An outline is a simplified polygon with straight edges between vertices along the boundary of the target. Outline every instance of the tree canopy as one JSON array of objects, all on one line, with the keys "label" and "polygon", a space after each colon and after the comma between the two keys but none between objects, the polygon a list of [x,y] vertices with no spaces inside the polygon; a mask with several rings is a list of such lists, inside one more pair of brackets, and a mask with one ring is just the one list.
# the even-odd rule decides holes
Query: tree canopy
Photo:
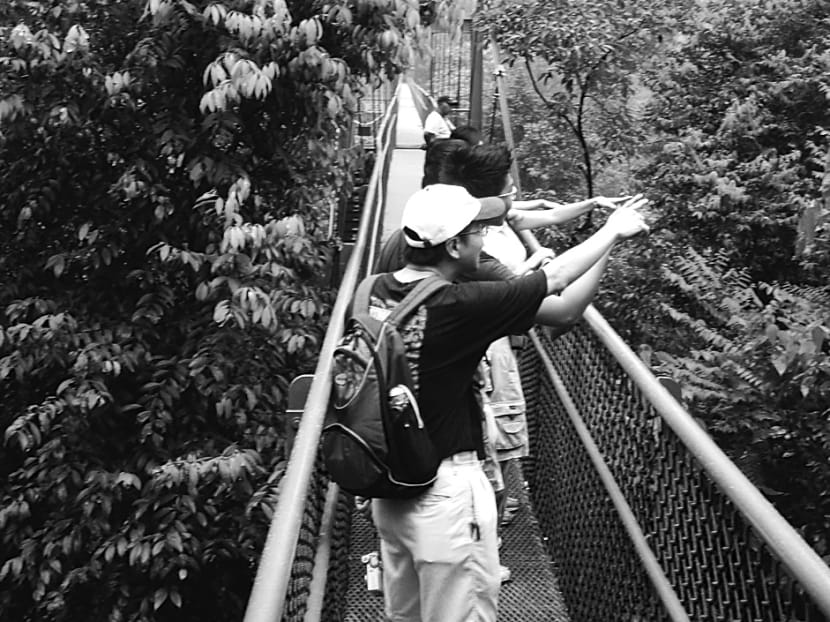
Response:
[{"label": "tree canopy", "polygon": [[[423,34],[419,3],[413,0],[232,0],[216,1],[160,0],[39,2],[11,0],[0,5],[0,365],[0,426],[4,431],[0,471],[0,618],[12,620],[240,620],[271,514],[285,458],[282,415],[286,387],[294,376],[310,369],[328,317],[332,297],[325,277],[339,245],[330,217],[352,191],[354,172],[363,168],[362,149],[350,145],[351,123],[360,96],[382,80],[394,79],[410,62]],[[434,18],[449,21],[464,15],[467,3],[438,2]]]},{"label": "tree canopy", "polygon": [[[830,555],[827,491],[830,487],[830,409],[830,292],[826,281],[830,270],[830,115],[828,3],[816,0],[780,0],[668,2],[538,2],[527,0],[509,4],[490,2],[485,24],[517,62],[512,73],[534,73],[537,83],[510,95],[515,122],[541,131],[525,132],[519,150],[532,163],[534,179],[545,166],[558,185],[549,188],[564,196],[581,196],[565,174],[577,152],[590,157],[602,193],[616,195],[643,192],[650,200],[651,235],[616,252],[597,303],[603,313],[655,371],[678,379],[688,408],[769,497],[822,555]],[[539,118],[550,112],[572,118],[565,126],[541,125]],[[573,150],[565,139],[581,128],[586,139]],[[528,89],[546,98],[538,106],[528,103]],[[540,27],[526,31],[529,18]]]}]

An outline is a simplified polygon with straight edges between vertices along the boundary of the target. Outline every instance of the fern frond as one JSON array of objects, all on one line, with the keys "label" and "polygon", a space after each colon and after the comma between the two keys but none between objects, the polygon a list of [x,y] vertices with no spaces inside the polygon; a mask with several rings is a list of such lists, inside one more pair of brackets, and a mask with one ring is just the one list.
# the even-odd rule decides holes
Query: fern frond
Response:
[{"label": "fern frond", "polygon": [[689,328],[704,341],[707,345],[723,349],[733,349],[733,342],[709,327],[703,320],[693,318],[688,314],[678,310],[667,303],[661,303],[661,308],[673,319],[679,323]]},{"label": "fern frond", "polygon": [[729,368],[742,380],[748,385],[754,389],[760,392],[764,390],[766,385],[762,379],[760,378],[748,368],[733,360],[728,359],[724,361],[724,366]]},{"label": "fern frond", "polygon": [[787,283],[778,287],[789,294],[803,299],[814,304],[830,308],[830,286],[823,286],[823,287]]}]

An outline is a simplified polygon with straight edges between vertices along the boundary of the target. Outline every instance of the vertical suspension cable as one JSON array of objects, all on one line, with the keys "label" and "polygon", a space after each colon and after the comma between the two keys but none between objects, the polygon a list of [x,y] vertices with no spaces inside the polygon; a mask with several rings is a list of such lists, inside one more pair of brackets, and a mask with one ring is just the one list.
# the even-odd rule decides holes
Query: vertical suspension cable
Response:
[{"label": "vertical suspension cable", "polygon": [[455,76],[456,80],[456,99],[457,107],[462,107],[461,94],[461,88],[462,54],[464,38],[463,30],[460,30],[459,34],[460,34],[457,51],[458,52],[457,69]]},{"label": "vertical suspension cable", "polygon": [[496,84],[494,90],[494,96],[492,102],[492,108],[490,118],[489,142],[493,142],[495,129],[496,112],[497,102],[499,98],[499,91],[498,84]]},{"label": "vertical suspension cable", "polygon": [[429,36],[429,91],[431,95],[435,95],[435,33],[430,31]]}]

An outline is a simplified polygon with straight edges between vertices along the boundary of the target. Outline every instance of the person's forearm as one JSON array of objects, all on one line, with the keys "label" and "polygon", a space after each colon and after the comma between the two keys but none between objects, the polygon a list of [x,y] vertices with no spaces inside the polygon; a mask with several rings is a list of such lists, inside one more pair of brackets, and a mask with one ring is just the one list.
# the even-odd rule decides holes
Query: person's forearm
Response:
[{"label": "person's forearm", "polygon": [[[589,200],[576,203],[568,204],[548,209],[532,211],[523,211],[514,226],[515,230],[529,230],[541,227],[558,225],[563,224],[572,220],[591,211],[593,207],[593,202]],[[517,208],[514,201],[513,209]]]},{"label": "person's forearm", "polygon": [[519,265],[514,269],[514,273],[518,276],[524,275],[530,272],[539,267],[539,261],[535,259],[531,256]]},{"label": "person's forearm", "polygon": [[567,222],[590,212],[597,205],[593,199],[588,199],[578,202],[560,205],[554,207],[548,211],[555,215],[559,222]]},{"label": "person's forearm", "polygon": [[618,240],[618,235],[615,229],[606,224],[587,240],[557,256],[541,268],[547,276],[548,294],[561,291],[587,271],[592,266],[607,252],[611,249]]},{"label": "person's forearm", "polygon": [[544,247],[540,247],[520,264],[514,268],[514,274],[521,276],[539,268],[543,262],[550,260],[556,255],[551,250]]},{"label": "person's forearm", "polygon": [[582,275],[562,291],[560,295],[548,296],[541,304],[536,314],[536,321],[541,324],[552,326],[568,326],[577,322],[593,299],[597,292],[603,275],[608,263],[611,251],[609,250]]},{"label": "person's forearm", "polygon": [[526,210],[535,210],[547,207],[559,207],[555,204],[551,204],[542,199],[533,199],[529,200],[512,200],[512,209],[525,211]]}]

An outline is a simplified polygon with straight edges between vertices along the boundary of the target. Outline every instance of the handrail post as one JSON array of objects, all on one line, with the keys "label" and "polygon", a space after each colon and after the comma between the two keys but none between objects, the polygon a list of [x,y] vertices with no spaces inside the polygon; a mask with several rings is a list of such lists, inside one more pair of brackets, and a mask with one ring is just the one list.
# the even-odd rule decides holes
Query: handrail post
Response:
[{"label": "handrail post", "polygon": [[[506,82],[501,62],[500,52],[494,30],[491,30],[490,41],[493,56],[496,66],[495,77],[503,128],[505,135],[505,142],[513,155],[511,167],[511,174],[517,190],[517,197],[521,199],[522,193],[518,162],[515,156],[515,145],[508,102]],[[528,249],[533,252],[539,249],[540,245],[537,239],[530,231],[523,230],[516,233]]]},{"label": "handrail post", "polygon": [[469,124],[477,128],[481,128],[483,116],[482,111],[483,69],[483,43],[481,33],[476,30],[474,21],[471,21],[470,44],[470,101]]},{"label": "handrail post", "polygon": [[[495,76],[499,96],[498,96],[503,129],[505,136],[505,141],[511,152],[515,150],[515,145],[508,103],[506,82],[503,69],[501,64],[500,52],[494,30],[490,37],[490,43],[492,50],[494,61],[496,65]],[[521,197],[521,182],[517,159],[514,156],[511,166],[511,175],[518,191],[518,196]]]}]

